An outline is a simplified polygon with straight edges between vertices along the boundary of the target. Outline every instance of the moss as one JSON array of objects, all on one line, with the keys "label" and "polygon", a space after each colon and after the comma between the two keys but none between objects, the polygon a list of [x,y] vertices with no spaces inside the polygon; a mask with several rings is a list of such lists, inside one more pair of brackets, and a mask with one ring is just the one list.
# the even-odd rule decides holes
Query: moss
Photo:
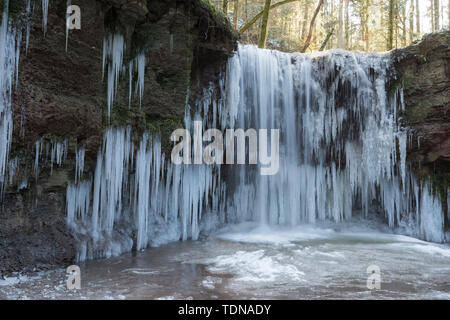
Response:
[{"label": "moss", "polygon": [[448,190],[450,190],[450,174],[431,174],[427,175],[423,175],[418,178],[423,182],[427,182],[431,184],[432,188],[433,195],[438,197],[442,202],[446,202],[447,200]]},{"label": "moss", "polygon": [[159,134],[161,137],[162,152],[167,155],[171,154],[172,144],[170,140],[170,136],[174,130],[184,127],[183,122],[179,119],[161,119],[149,117],[147,119],[146,130],[155,133]]},{"label": "moss", "polygon": [[407,75],[403,75],[403,76],[396,81],[395,81],[390,90],[390,94],[396,93],[395,92],[395,91],[401,88],[403,88],[406,94],[410,94],[414,93],[417,89],[412,78]]},{"label": "moss", "polygon": [[223,12],[218,10],[217,9],[211,2],[210,0],[201,0],[211,11],[215,16],[221,19],[225,19],[227,18]]},{"label": "moss", "polygon": [[415,122],[422,121],[427,118],[428,115],[430,111],[430,106],[423,104],[419,104],[415,106],[410,106],[406,109],[405,116],[406,114],[406,119],[410,122]]}]

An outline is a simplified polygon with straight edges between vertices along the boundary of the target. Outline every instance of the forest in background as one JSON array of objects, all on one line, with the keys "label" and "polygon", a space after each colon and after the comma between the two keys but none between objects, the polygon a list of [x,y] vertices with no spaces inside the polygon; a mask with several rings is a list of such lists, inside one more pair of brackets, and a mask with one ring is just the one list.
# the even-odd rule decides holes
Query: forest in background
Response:
[{"label": "forest in background", "polygon": [[233,25],[241,34],[241,42],[255,44],[262,48],[266,47],[291,52],[304,52],[319,51],[340,48],[350,50],[370,52],[380,52],[406,46],[419,39],[426,33],[436,31],[450,27],[450,0],[206,0],[228,16]]}]

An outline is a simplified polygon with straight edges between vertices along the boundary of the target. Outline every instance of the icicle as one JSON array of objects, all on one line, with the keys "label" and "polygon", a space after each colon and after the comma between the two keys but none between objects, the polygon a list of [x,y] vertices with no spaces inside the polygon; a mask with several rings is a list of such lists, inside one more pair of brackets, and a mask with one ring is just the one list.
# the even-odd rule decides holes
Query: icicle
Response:
[{"label": "icicle", "polygon": [[42,0],[42,7],[43,23],[43,27],[44,37],[45,35],[47,30],[48,14],[49,0]]},{"label": "icicle", "polygon": [[[68,12],[66,12],[66,36],[65,49],[67,53],[68,48],[69,32],[69,21],[70,13]],[[67,0],[67,4],[66,5],[68,9],[71,5],[71,0]]]},{"label": "icicle", "polygon": [[29,43],[31,24],[31,0],[27,0],[26,11],[27,22],[26,23],[26,54],[28,51]]},{"label": "icicle", "polygon": [[114,100],[116,91],[118,86],[120,73],[123,67],[123,55],[125,47],[124,38],[121,34],[110,34],[109,36],[105,37],[103,45],[103,76],[104,74],[106,65],[109,65],[108,72],[107,84],[108,92],[107,97],[108,115],[108,119],[110,116],[111,110]]},{"label": "icicle", "polygon": [[132,95],[132,89],[133,71],[133,61],[132,59],[129,63],[129,108],[131,107]]},{"label": "icicle", "polygon": [[78,180],[82,177],[84,169],[85,157],[85,148],[81,148],[77,150],[76,155],[76,165],[75,182],[80,181]]},{"label": "icicle", "polygon": [[140,106],[142,105],[142,101],[144,89],[145,73],[146,62],[146,58],[144,53],[140,53],[136,59],[137,68],[138,72],[138,76],[136,88],[138,91],[140,102]]},{"label": "icicle", "polygon": [[17,48],[20,47],[20,42],[16,40],[16,30],[8,24],[8,18],[9,0],[4,1],[4,10],[2,18],[2,23],[0,27],[0,196],[6,182],[6,171],[8,162],[8,158],[11,145],[13,125],[13,119],[11,107],[11,99],[13,80],[17,75],[18,60],[20,52]]},{"label": "icicle", "polygon": [[90,202],[91,188],[92,184],[91,181],[86,181],[80,183],[76,185],[69,184],[66,195],[67,203],[67,225],[72,228],[76,227],[75,221],[79,221],[85,223],[88,216],[90,206]]}]

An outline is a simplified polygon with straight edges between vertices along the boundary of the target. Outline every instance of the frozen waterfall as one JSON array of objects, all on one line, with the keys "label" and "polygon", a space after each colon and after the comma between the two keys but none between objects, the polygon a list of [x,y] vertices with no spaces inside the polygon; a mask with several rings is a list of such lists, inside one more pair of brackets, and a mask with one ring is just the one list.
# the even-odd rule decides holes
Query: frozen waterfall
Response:
[{"label": "frozen waterfall", "polygon": [[393,72],[388,55],[365,54],[337,51],[315,55],[282,53],[241,45],[235,56],[229,59],[226,71],[218,84],[210,84],[196,104],[186,108],[186,128],[191,128],[193,119],[201,120],[204,128],[280,129],[280,172],[274,176],[260,176],[258,165],[175,165],[162,153],[160,137],[148,133],[136,140],[129,128],[109,128],[105,134],[92,181],[81,181],[67,188],[68,225],[72,227],[80,243],[79,260],[116,255],[134,248],[140,249],[176,240],[197,239],[201,232],[212,230],[223,224],[257,220],[262,224],[294,226],[328,220],[338,223],[356,216],[366,218],[372,215],[382,216],[389,226],[429,241],[445,242],[444,214],[440,199],[434,196],[431,184],[418,181],[408,168],[406,161],[407,131],[399,125],[398,115],[404,108],[402,91],[388,92],[388,82]]}]

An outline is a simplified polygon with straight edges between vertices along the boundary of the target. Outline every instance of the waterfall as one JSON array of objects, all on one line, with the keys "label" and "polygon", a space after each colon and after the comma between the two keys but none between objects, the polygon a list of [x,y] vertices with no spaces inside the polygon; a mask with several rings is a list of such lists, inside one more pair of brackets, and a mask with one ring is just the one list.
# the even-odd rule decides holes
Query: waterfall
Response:
[{"label": "waterfall", "polygon": [[389,80],[393,72],[388,54],[362,54],[340,51],[317,54],[291,54],[259,49],[252,46],[240,46],[238,51],[228,62],[227,68],[218,84],[210,84],[195,104],[186,108],[185,125],[188,130],[194,127],[194,120],[201,121],[203,130],[217,127],[223,131],[230,128],[280,129],[280,171],[274,176],[259,175],[260,165],[174,165],[162,154],[160,137],[146,132],[136,145],[130,128],[111,128],[105,133],[103,145],[99,153],[93,181],[81,181],[67,189],[68,224],[79,238],[79,260],[116,255],[134,248],[139,250],[171,241],[193,239],[224,224],[251,221],[269,225],[293,226],[327,221],[342,222],[357,216],[363,218],[382,217],[391,228],[433,242],[445,242],[444,215],[441,202],[433,193],[431,184],[419,181],[409,169],[406,162],[407,130],[400,126],[399,113],[404,110],[402,89],[388,93]]},{"label": "waterfall", "polygon": [[[226,167],[228,188],[233,199],[227,203],[228,214],[232,211],[241,220],[245,220],[248,215],[264,224],[279,224],[292,226],[326,219],[338,222],[349,219],[356,214],[367,217],[380,211],[384,214],[390,227],[408,226],[414,235],[430,241],[444,242],[443,210],[440,201],[433,196],[431,188],[428,184],[421,185],[407,168],[406,157],[407,131],[400,126],[397,112],[404,109],[402,89],[392,93],[387,92],[389,78],[392,73],[389,56],[381,54],[360,54],[342,51],[313,55],[293,55],[267,50],[260,50],[252,46],[241,46],[236,56],[231,59],[219,94],[221,103],[218,107],[222,129],[230,127],[253,128],[281,128],[280,171],[275,177],[263,177],[255,174],[255,169],[248,166],[240,168]],[[253,197],[248,201],[248,189]],[[415,221],[411,230],[411,221]]]}]

